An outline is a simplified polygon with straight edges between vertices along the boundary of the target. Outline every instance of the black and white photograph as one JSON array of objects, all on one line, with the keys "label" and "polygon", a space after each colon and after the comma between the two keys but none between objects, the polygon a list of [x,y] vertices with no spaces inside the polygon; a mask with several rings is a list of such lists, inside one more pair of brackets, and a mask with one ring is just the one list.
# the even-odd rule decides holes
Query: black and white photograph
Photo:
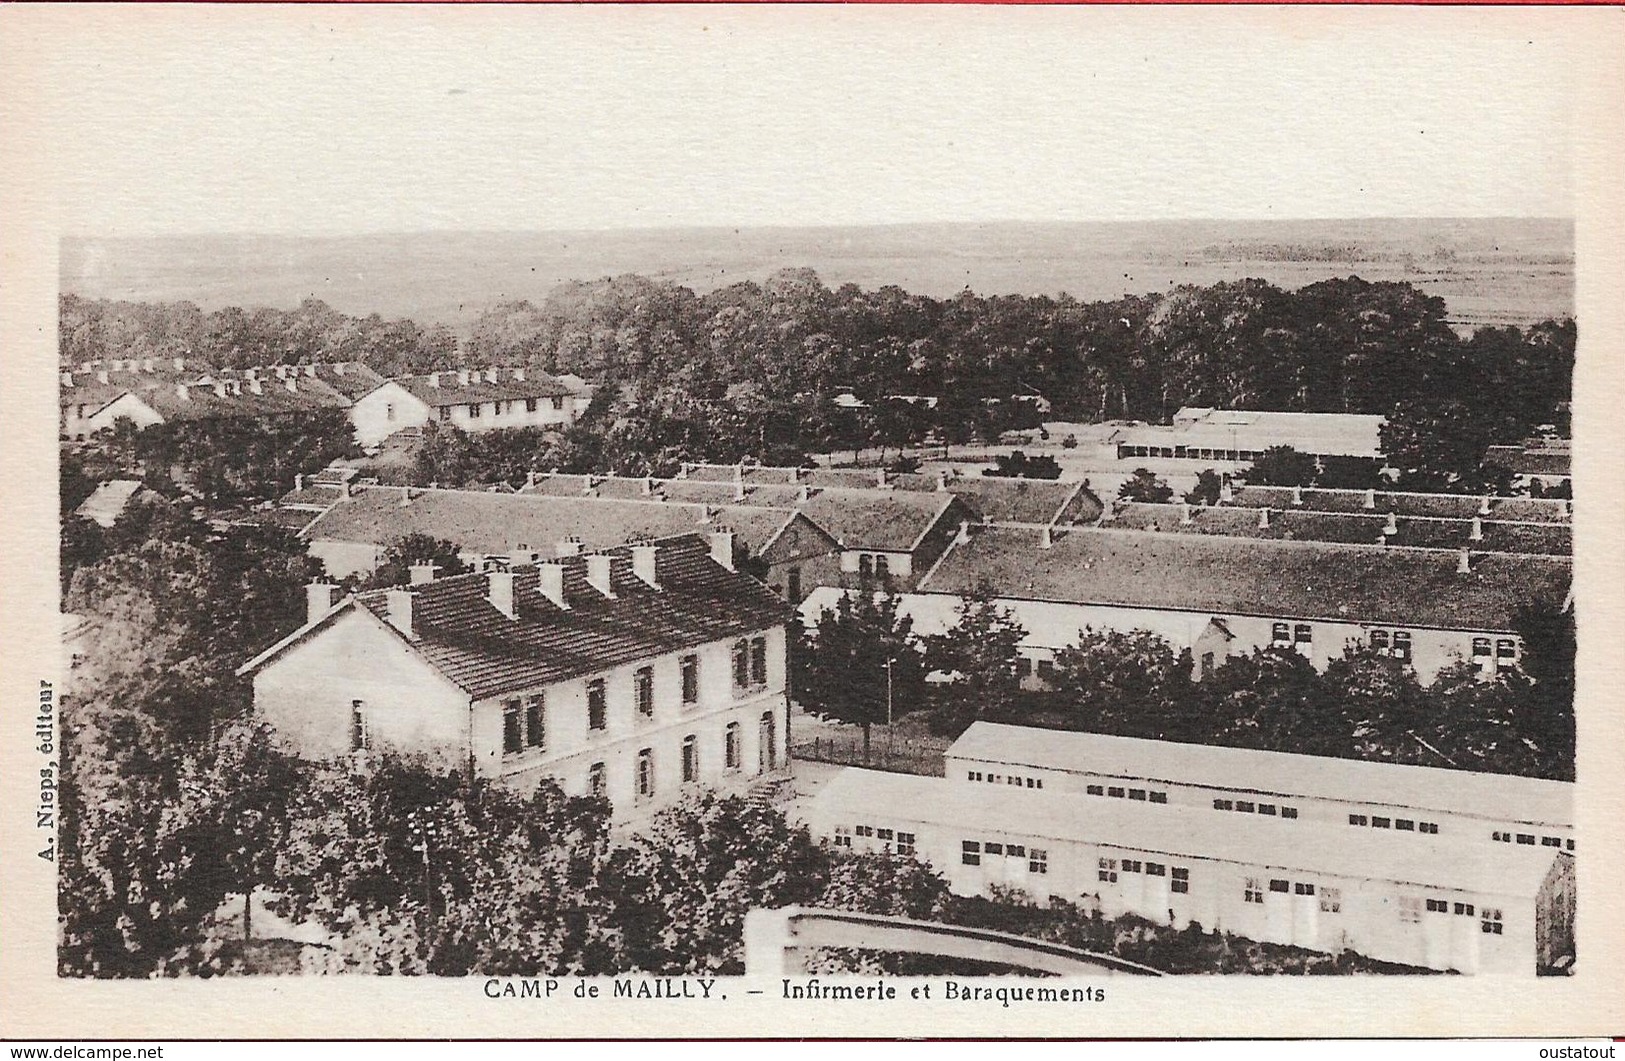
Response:
[{"label": "black and white photograph", "polygon": [[[316,8],[10,9],[17,90],[6,122],[40,163],[11,182],[46,247],[7,327],[8,685],[6,868],[30,985],[55,1006],[119,980],[95,1030],[179,1028],[212,1013],[211,1033],[340,1035],[364,998],[377,1035],[553,1036],[614,1026],[614,1006],[678,1035],[791,1034],[837,1003],[870,1035],[1243,1034],[1288,1014],[1224,1015],[1228,999],[1386,997],[1363,1026],[1305,1014],[1317,1035],[1473,1032],[1596,1033],[1618,1018],[1619,955],[1608,860],[1617,864],[1619,710],[1617,606],[1617,436],[1619,276],[1582,196],[1600,165],[1592,99],[1621,77],[1608,11],[675,7]],[[1430,1004],[1457,991],[1480,1012]]]}]

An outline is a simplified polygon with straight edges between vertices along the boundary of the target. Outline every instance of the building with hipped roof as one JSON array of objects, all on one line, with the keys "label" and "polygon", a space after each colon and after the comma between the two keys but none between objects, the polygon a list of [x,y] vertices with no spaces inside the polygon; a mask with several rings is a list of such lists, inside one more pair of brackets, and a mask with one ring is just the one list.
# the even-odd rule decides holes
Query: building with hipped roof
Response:
[{"label": "building with hipped roof", "polygon": [[1352,828],[1334,844],[1304,840],[1286,821],[1143,801],[1099,799],[1084,808],[1075,794],[1006,784],[984,784],[847,767],[795,809],[814,834],[833,847],[909,854],[940,872],[957,895],[988,895],[996,889],[1020,889],[1042,902],[1058,897],[1112,917],[1131,914],[1180,929],[1193,924],[1253,939],[1329,953],[1352,951],[1373,959],[1454,972],[1529,975],[1566,968],[1574,961],[1574,856],[1554,848],[1520,846],[1489,853],[1482,843],[1428,835],[1397,837]]},{"label": "building with hipped roof", "polygon": [[316,761],[401,755],[528,789],[549,776],[570,793],[608,797],[620,822],[635,818],[701,787],[743,786],[785,763],[787,735],[785,604],[755,580],[734,569],[731,537],[723,532],[709,541],[687,534],[559,558],[543,558],[440,579],[428,564],[414,568],[410,585],[335,599],[337,586],[311,584],[307,622],[238,669],[253,680],[255,712],[291,753]]},{"label": "building with hipped roof", "polygon": [[435,422],[471,432],[513,427],[564,427],[574,422],[591,400],[590,391],[546,374],[522,368],[468,369],[464,368],[389,379],[355,400],[350,414],[359,445],[371,451],[391,435]]},{"label": "building with hipped roof", "polygon": [[120,420],[128,420],[138,428],[173,422],[232,419],[268,420],[290,415],[348,408],[351,400],[319,375],[317,365],[298,366],[279,365],[266,369],[245,369],[230,374],[206,372],[198,375],[185,374],[153,379],[140,386],[125,388],[85,418],[83,424],[87,434],[107,429]]}]

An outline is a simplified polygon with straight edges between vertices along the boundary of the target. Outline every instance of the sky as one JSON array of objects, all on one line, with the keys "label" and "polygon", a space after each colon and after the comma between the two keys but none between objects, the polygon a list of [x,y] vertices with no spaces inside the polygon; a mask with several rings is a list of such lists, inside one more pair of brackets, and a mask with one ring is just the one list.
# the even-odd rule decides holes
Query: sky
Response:
[{"label": "sky", "polygon": [[1572,20],[1549,11],[1221,9],[757,8],[404,7],[181,7],[169,10],[89,6],[10,13],[37,49],[25,67],[52,168],[49,184],[62,231],[93,236],[236,232],[336,235],[382,231],[563,229],[983,221],[1424,216],[1571,216]]}]

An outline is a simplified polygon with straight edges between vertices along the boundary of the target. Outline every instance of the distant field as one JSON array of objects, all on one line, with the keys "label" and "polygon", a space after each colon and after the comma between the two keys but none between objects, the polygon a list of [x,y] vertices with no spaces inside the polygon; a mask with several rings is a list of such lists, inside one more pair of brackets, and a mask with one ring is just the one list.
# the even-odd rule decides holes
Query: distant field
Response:
[{"label": "distant field", "polygon": [[194,301],[207,310],[227,305],[292,307],[306,297],[319,297],[344,313],[400,316],[461,326],[486,305],[504,299],[539,299],[561,281],[633,273],[676,281],[700,291],[767,276],[784,267],[811,267],[832,287],[851,281],[867,289],[889,284],[940,297],[968,288],[982,294],[1067,294],[1092,300],[1255,276],[1288,288],[1351,273],[1369,280],[1405,280],[1446,299],[1452,320],[1461,325],[1520,323],[1573,315],[1573,223],[1554,219],[1386,219],[1373,221],[1305,221],[961,224],[777,229],[705,229],[590,232],[436,233],[329,238],[224,236],[63,240],[61,288],[89,297]]}]

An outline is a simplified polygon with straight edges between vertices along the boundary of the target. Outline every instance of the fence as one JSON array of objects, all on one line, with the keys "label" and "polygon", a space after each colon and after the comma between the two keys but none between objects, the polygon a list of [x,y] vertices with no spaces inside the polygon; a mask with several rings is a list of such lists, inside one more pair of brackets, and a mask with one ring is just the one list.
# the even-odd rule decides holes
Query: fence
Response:
[{"label": "fence", "polygon": [[913,738],[878,737],[871,742],[869,756],[865,759],[863,737],[834,737],[820,736],[791,746],[791,756],[797,759],[870,768],[931,776],[945,776],[944,758],[946,743]]}]

